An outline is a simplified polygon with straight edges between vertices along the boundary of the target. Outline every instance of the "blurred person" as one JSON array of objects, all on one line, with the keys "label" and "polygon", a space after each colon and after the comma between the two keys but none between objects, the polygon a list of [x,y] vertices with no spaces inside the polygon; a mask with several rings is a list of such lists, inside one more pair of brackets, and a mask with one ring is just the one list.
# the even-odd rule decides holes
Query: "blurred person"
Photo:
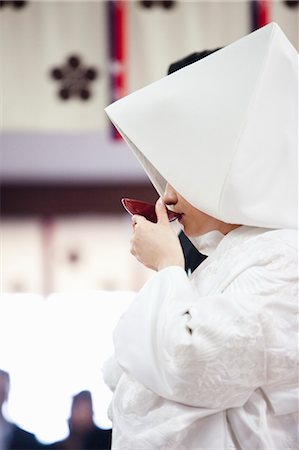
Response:
[{"label": "blurred person", "polygon": [[[204,58],[108,106],[106,112],[141,163],[161,198],[156,203],[157,223],[148,222],[143,216],[133,216],[132,254],[143,264],[156,272],[140,291],[117,325],[114,334],[115,355],[104,367],[105,380],[114,392],[109,412],[113,425],[112,450],[193,450],[197,449],[240,450],[298,449],[298,319],[297,315],[298,287],[298,186],[298,113],[297,108],[298,78],[297,53],[279,27],[272,23]],[[181,216],[179,220],[184,233],[208,258],[188,277],[184,269],[184,257],[178,237],[169,223],[165,205]]]},{"label": "blurred person", "polygon": [[10,384],[10,378],[9,373],[5,371],[0,369],[0,450],[32,450],[44,448],[42,444],[38,442],[34,434],[28,432],[22,429],[15,424],[7,420],[4,416],[3,412],[3,408],[6,403],[8,399]]},{"label": "blurred person", "polygon": [[111,430],[105,430],[96,426],[93,420],[93,412],[92,397],[90,391],[84,390],[75,395],[72,400],[71,413],[68,423],[69,427],[69,434],[67,438],[51,445],[50,448],[65,450],[77,450],[81,449],[108,450],[111,448]]}]

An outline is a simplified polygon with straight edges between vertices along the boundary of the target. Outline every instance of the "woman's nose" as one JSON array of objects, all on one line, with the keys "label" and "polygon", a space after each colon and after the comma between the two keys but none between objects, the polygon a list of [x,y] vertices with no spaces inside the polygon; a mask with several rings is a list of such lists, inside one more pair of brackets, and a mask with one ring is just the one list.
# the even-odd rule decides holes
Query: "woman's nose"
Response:
[{"label": "woman's nose", "polygon": [[167,183],[164,193],[162,197],[163,202],[167,205],[174,205],[176,204],[178,200],[177,195],[175,190],[171,185]]}]

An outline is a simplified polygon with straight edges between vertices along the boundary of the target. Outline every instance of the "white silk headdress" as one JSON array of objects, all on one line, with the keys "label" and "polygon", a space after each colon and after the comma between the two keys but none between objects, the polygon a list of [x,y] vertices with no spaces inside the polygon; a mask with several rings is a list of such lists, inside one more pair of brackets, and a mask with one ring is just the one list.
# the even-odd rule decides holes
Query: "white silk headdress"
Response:
[{"label": "white silk headdress", "polygon": [[298,133],[298,54],[277,24],[271,23],[197,62],[192,64],[133,93],[107,107],[106,112],[142,164],[159,194],[163,193],[167,181],[187,200],[196,208],[224,222],[270,228],[296,228],[298,217],[297,209]]}]

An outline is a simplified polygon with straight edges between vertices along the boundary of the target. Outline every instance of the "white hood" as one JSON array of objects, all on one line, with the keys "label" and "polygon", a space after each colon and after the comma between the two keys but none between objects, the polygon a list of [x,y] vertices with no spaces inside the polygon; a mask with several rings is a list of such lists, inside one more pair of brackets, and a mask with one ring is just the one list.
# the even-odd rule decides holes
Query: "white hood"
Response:
[{"label": "white hood", "polygon": [[159,80],[108,106],[106,112],[140,161],[159,194],[163,193],[166,180],[187,200],[196,208],[224,222],[270,228],[296,228],[298,217],[297,209],[298,97],[298,64],[297,53],[277,24],[271,23],[203,59]]}]

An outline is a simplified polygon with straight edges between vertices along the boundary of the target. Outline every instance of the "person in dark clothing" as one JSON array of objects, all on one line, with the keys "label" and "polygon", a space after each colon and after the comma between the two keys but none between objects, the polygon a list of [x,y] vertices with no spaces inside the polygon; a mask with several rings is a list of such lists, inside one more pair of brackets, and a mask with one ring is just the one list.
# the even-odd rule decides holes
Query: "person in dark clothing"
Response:
[{"label": "person in dark clothing", "polygon": [[22,429],[15,424],[9,421],[4,417],[3,412],[3,406],[7,401],[9,393],[10,382],[10,378],[9,373],[5,371],[0,369],[0,450],[38,450],[45,447],[40,443],[39,443],[34,434],[28,432]]},{"label": "person in dark clothing", "polygon": [[8,442],[7,447],[0,450],[39,450],[45,447],[36,439],[35,435],[24,430],[20,428],[15,424],[11,424],[11,431]]},{"label": "person in dark clothing", "polygon": [[69,426],[69,434],[67,438],[61,441],[53,443],[50,447],[51,449],[62,450],[87,450],[91,449],[96,450],[109,450],[111,447],[111,429],[107,430],[102,429],[96,426],[93,420],[93,410],[91,392],[84,390],[75,395],[73,398],[70,417],[68,422]]},{"label": "person in dark clothing", "polygon": [[[196,248],[184,233],[182,230],[179,235],[179,239],[183,250],[185,261],[185,271],[188,273],[192,273],[206,258],[206,256],[199,252]],[[211,54],[220,49],[221,48],[217,48],[213,50],[205,50],[201,52],[195,52],[171,64],[168,69],[168,75],[205,57]]]}]

